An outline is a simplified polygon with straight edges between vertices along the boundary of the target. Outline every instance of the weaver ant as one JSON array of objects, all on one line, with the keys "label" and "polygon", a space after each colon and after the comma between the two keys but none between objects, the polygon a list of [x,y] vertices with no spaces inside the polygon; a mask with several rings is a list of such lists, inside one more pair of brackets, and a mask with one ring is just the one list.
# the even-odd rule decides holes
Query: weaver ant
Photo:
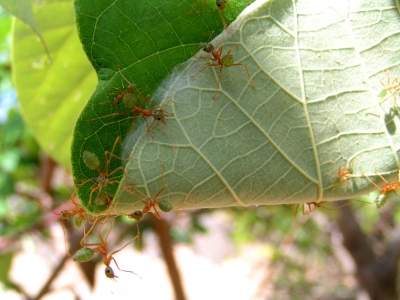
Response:
[{"label": "weaver ant", "polygon": [[119,72],[125,81],[127,81],[129,85],[128,85],[127,89],[124,89],[123,83],[122,85],[122,89],[120,93],[113,99],[113,101],[112,105],[115,106],[123,99],[123,103],[128,107],[134,106],[136,99],[134,95],[134,93],[138,85],[130,83],[124,76],[121,71],[119,65],[118,68]]},{"label": "weaver ant", "polygon": [[338,177],[333,180],[333,185],[335,185],[334,189],[341,186],[342,185],[347,183],[350,177],[350,175],[354,173],[354,171],[352,168],[348,167],[348,165],[347,163],[345,167],[342,167],[337,163],[329,159],[329,162],[337,166],[338,167],[337,176]]},{"label": "weaver ant", "polygon": [[[140,106],[136,106],[134,102],[137,100],[134,100],[128,104],[124,102],[126,106],[131,107],[131,110],[122,112],[118,112],[96,118],[89,120],[90,122],[94,120],[115,116],[127,114],[134,113],[141,116],[144,121],[145,121],[147,130],[150,136],[153,138],[153,136],[150,131],[149,125],[147,119],[149,117],[153,117],[155,120],[160,121],[166,126],[165,117],[171,115],[161,107],[157,105],[152,107],[148,109],[143,109],[144,104],[150,99],[150,94],[143,98],[142,94],[140,92],[138,97],[142,100]],[[123,96],[125,97],[129,95],[131,96],[131,94],[127,94]],[[128,100],[131,101],[132,97]]]},{"label": "weaver ant", "polygon": [[[113,256],[129,245],[131,243],[140,236],[140,232],[131,240],[120,248],[116,250],[109,254],[108,253],[107,243],[107,239],[113,227],[114,217],[112,223],[104,239],[100,233],[106,223],[106,222],[103,223],[98,232],[98,235],[100,239],[100,243],[89,243],[81,242],[81,246],[84,248],[80,249],[82,253],[79,253],[76,259],[79,261],[83,261],[83,259],[91,259],[91,252],[95,253],[99,253],[103,258],[103,262],[106,266],[105,270],[105,274],[107,278],[114,279],[119,277],[114,274],[114,271],[110,265],[113,260],[119,270],[124,272],[128,272],[137,275],[137,274],[132,271],[124,270],[120,269],[117,262]],[[86,236],[91,232],[89,231],[82,240],[84,241]],[[95,248],[86,248],[88,247],[93,247]],[[86,249],[85,251],[81,249]],[[87,249],[92,249],[88,251]]]},{"label": "weaver ant", "polygon": [[[97,171],[100,175],[97,177],[88,179],[83,181],[80,185],[82,186],[91,181],[96,181],[90,188],[90,194],[89,201],[87,207],[90,207],[92,202],[93,193],[97,192],[98,196],[96,200],[97,203],[102,203],[111,204],[112,198],[113,196],[105,191],[102,190],[109,185],[118,184],[121,182],[115,179],[107,179],[111,176],[120,171],[126,175],[123,167],[121,166],[109,172],[109,168],[110,162],[112,157],[120,158],[114,154],[115,149],[117,144],[120,140],[118,136],[115,141],[111,152],[107,151],[104,154],[105,168],[103,173],[100,167],[100,162],[96,154],[89,151],[83,151],[83,159],[85,164],[89,169]],[[123,187],[125,189],[127,188]]]},{"label": "weaver ant", "polygon": [[388,92],[393,96],[394,100],[394,107],[397,107],[396,99],[396,95],[395,94],[399,91],[400,85],[398,82],[398,81],[397,77],[393,78],[393,79],[391,82],[390,73],[388,69],[386,69],[386,71],[388,78],[387,84],[383,83],[381,79],[380,84],[384,87],[379,94],[378,97],[383,98],[386,96],[387,92]]},{"label": "weaver ant", "polygon": [[136,215],[129,215],[130,218],[135,218],[136,220],[138,215],[140,218],[147,213],[153,208],[154,212],[154,214],[158,219],[162,219],[161,218],[155,206],[158,204],[159,208],[164,212],[168,212],[172,210],[172,206],[170,202],[166,200],[158,201],[157,199],[158,197],[165,189],[167,187],[165,177],[163,171],[164,165],[161,165],[161,169],[163,182],[164,184],[162,188],[156,194],[153,199],[138,190],[136,191],[146,197],[146,201],[137,196],[135,192],[133,192],[141,202],[145,205],[140,214],[140,211],[134,212]]},{"label": "weaver ant", "polygon": [[224,45],[222,46],[215,52],[214,47],[210,42],[202,49],[207,53],[211,53],[214,58],[198,57],[195,58],[201,59],[205,59],[218,62],[215,64],[208,64],[195,74],[191,76],[191,79],[195,77],[206,69],[210,67],[219,67],[220,69],[217,82],[217,89],[216,93],[212,99],[216,99],[218,95],[220,84],[220,80],[222,73],[223,67],[242,66],[245,68],[251,87],[256,88],[253,84],[246,64],[243,63],[237,64],[234,63],[234,58],[232,54],[230,54],[238,45],[233,46],[227,53],[227,54],[221,57]]},{"label": "weaver ant", "polygon": [[[375,203],[378,209],[382,207],[386,202],[386,201],[389,197],[389,192],[392,191],[397,197],[397,190],[400,189],[399,182],[388,183],[374,168],[375,173],[385,182],[385,185],[380,188],[363,172],[362,171],[362,175],[366,177],[379,191],[379,193],[373,203]],[[399,178],[400,176],[400,170],[399,172]],[[399,180],[400,182],[400,177]]]},{"label": "weaver ant", "polygon": [[69,200],[75,207],[74,209],[68,210],[63,210],[59,213],[57,213],[49,208],[46,207],[34,201],[35,205],[36,205],[52,213],[61,217],[61,223],[63,230],[64,236],[64,240],[67,254],[70,255],[66,238],[66,233],[65,229],[64,224],[63,222],[68,220],[72,217],[74,217],[74,225],[78,228],[82,226],[86,220],[90,223],[93,223],[89,216],[86,212],[84,208],[73,200],[73,196],[75,195],[76,191],[76,189],[73,194],[71,196]]}]

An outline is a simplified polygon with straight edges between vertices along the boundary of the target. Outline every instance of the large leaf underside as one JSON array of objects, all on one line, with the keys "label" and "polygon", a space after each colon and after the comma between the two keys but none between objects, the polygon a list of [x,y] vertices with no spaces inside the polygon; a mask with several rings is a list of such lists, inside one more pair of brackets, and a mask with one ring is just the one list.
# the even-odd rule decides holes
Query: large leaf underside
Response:
[{"label": "large leaf underside", "polygon": [[[224,68],[218,98],[213,100],[220,68],[208,68],[194,78],[190,78],[211,61],[193,58],[166,81],[155,97],[171,115],[166,121],[167,126],[155,121],[150,124],[153,139],[145,131],[141,134],[133,132],[126,142],[124,151],[130,155],[125,171],[128,176],[121,183],[125,187],[133,183],[143,194],[136,192],[136,196],[120,186],[113,204],[114,211],[127,213],[143,209],[144,194],[153,197],[163,186],[161,165],[166,179],[166,188],[158,199],[170,201],[175,209],[207,208],[240,205],[266,205],[343,199],[363,194],[374,188],[362,172],[382,186],[383,181],[374,173],[375,169],[388,180],[396,180],[399,167],[398,153],[400,145],[397,116],[388,120],[389,110],[395,104],[391,95],[383,99],[376,97],[382,89],[381,80],[387,82],[386,68],[394,78],[400,71],[399,33],[400,29],[399,10],[394,1],[305,1],[276,0],[272,1],[256,1],[225,31],[212,42],[216,49],[224,45],[223,56],[233,46],[238,45],[232,52],[236,62],[247,65],[255,90],[251,87],[243,66]],[[350,167],[354,170],[347,183],[337,185],[338,165]],[[196,56],[212,57],[201,50]]]}]

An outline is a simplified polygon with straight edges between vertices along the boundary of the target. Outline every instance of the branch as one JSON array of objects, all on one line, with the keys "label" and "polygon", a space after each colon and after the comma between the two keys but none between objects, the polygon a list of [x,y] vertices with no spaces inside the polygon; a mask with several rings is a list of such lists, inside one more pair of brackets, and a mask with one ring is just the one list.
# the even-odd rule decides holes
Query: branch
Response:
[{"label": "branch", "polygon": [[163,219],[158,220],[153,217],[154,222],[153,223],[155,232],[156,232],[159,238],[159,242],[163,253],[164,259],[167,265],[169,274],[174,288],[175,295],[175,299],[180,300],[185,300],[186,298],[182,285],[180,275],[173,253],[173,249],[169,232],[169,226],[168,222]]},{"label": "branch", "polygon": [[[360,285],[367,291],[372,300],[393,300],[397,299],[396,285],[397,271],[397,261],[399,250],[399,242],[393,244],[398,247],[393,251],[391,247],[387,247],[384,255],[375,255],[372,248],[369,243],[369,239],[362,232],[359,225],[356,220],[353,212],[348,205],[339,210],[339,217],[337,223],[343,236],[343,244],[355,261],[357,269],[356,276]],[[387,252],[394,253],[392,256]],[[339,206],[341,203],[337,203]]]}]

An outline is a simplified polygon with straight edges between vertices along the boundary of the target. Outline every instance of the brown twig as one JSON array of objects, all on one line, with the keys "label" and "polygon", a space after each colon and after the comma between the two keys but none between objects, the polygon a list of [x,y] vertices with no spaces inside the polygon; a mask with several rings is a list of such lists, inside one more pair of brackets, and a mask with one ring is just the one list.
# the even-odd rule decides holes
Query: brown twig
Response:
[{"label": "brown twig", "polygon": [[169,232],[169,226],[168,222],[163,219],[158,220],[153,217],[154,229],[158,236],[161,249],[163,253],[164,259],[167,265],[169,274],[171,279],[174,290],[175,295],[175,299],[180,300],[185,300],[186,298],[183,288],[182,283],[177,265],[174,257],[172,244]]}]

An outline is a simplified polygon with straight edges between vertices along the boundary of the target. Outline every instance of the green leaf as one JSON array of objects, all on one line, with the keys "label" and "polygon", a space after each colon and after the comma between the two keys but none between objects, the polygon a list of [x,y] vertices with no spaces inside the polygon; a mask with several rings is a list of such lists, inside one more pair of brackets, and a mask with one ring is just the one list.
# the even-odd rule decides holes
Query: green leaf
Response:
[{"label": "green leaf", "polygon": [[[122,74],[132,83],[137,85],[136,97],[139,92],[151,95],[176,66],[184,62],[209,41],[211,35],[215,35],[223,30],[223,23],[214,1],[208,1],[206,7],[198,13],[199,6],[193,7],[194,1],[167,1],[163,0],[131,1],[102,1],[95,4],[89,0],[77,0],[75,5],[78,29],[83,46],[99,77],[99,83],[93,95],[77,121],[72,149],[73,176],[79,188],[78,193],[85,206],[90,202],[91,187],[98,188],[95,180],[99,175],[99,171],[90,169],[83,163],[82,153],[89,150],[102,160],[106,151],[111,151],[117,136],[124,140],[131,127],[138,128],[144,122],[139,116],[134,123],[131,115],[110,116],[98,119],[118,111],[123,112],[128,109],[121,104],[112,106],[113,99],[123,90],[127,88],[128,84],[118,71],[120,66]],[[229,3],[229,10],[223,15],[227,22],[232,21],[248,3],[237,0]],[[100,168],[104,172],[107,166],[110,174],[122,165],[119,159],[113,158],[108,166],[103,159]],[[109,194],[115,194],[118,184],[110,184],[104,188]],[[117,182],[124,172],[118,171],[109,176]],[[121,146],[117,143],[113,154],[120,156]],[[157,102],[153,101],[145,107],[153,107]],[[147,134],[141,126],[139,132]],[[101,189],[97,189],[94,198]],[[90,208],[93,212],[99,209]]]},{"label": "green leaf", "polygon": [[[377,95],[381,89],[380,80],[387,79],[386,68],[395,78],[400,72],[398,67],[400,54],[397,48],[380,55],[381,49],[397,43],[400,26],[398,9],[389,1],[378,8],[366,1],[348,6],[346,1],[326,2],[288,1],[257,1],[235,20],[233,24],[212,42],[216,49],[224,45],[223,56],[231,49],[236,62],[247,65],[255,89],[251,88],[244,66],[234,66],[222,69],[220,93],[214,101],[220,68],[208,68],[193,78],[196,73],[209,64],[208,60],[193,58],[174,72],[154,94],[152,99],[170,113],[165,126],[160,122],[152,121],[149,126],[154,139],[146,132],[144,126],[129,135],[125,140],[123,156],[130,155],[124,170],[128,177],[122,180],[110,212],[128,213],[143,209],[146,203],[158,194],[158,201],[168,200],[175,209],[180,209],[296,203],[331,201],[358,196],[376,188],[363,174],[367,175],[381,186],[383,181],[374,173],[375,169],[389,180],[396,180],[399,167],[399,131],[388,132],[384,118],[394,104],[392,97],[381,103]],[[125,120],[110,117],[102,119],[103,129],[108,122],[122,127]],[[346,168],[352,168],[354,172],[345,177],[337,178]],[[96,137],[99,141],[112,133],[98,131]],[[211,58],[210,54],[200,51],[196,56]],[[113,158],[115,165],[109,169],[114,171],[121,162]],[[127,74],[133,77],[132,70],[122,70]],[[163,191],[163,173],[166,181],[166,187]],[[92,178],[99,175],[94,171]]]},{"label": "green leaf", "polygon": [[53,158],[66,167],[70,168],[70,147],[72,140],[72,134],[75,123],[80,113],[96,84],[96,76],[82,49],[77,33],[73,11],[72,1],[52,1],[35,8],[38,23],[46,40],[53,60],[49,65],[46,56],[34,32],[20,21],[16,20],[14,25],[13,40],[13,54],[14,80],[24,118],[32,130],[43,149],[50,154]]},{"label": "green leaf", "polygon": [[51,60],[51,57],[41,31],[35,19],[32,9],[31,5],[30,0],[0,0],[0,5],[9,13],[13,15],[32,28],[40,39],[44,48],[44,49],[47,54],[49,59]]}]

